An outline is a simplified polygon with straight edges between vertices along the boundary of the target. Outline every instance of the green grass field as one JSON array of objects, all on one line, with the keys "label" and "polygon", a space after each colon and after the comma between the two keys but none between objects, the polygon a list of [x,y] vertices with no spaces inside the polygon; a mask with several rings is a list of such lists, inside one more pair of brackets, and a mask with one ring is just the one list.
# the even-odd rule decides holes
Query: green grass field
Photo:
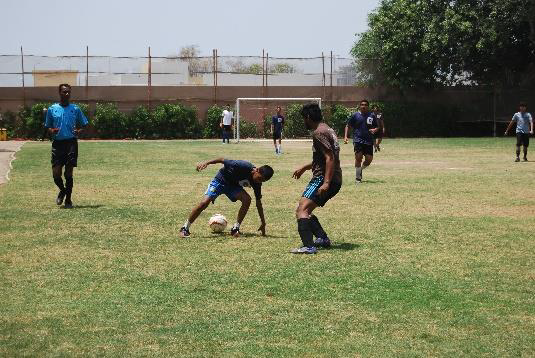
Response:
[{"label": "green grass field", "polygon": [[[290,255],[289,250],[300,245],[294,211],[310,174],[297,181],[290,177],[298,166],[311,160],[311,142],[283,142],[284,155],[276,157],[270,142],[247,142],[225,146],[216,141],[80,142],[79,167],[75,170],[74,209],[66,210],[55,206],[56,189],[50,174],[50,143],[27,143],[17,155],[9,184],[0,186],[0,356],[69,356],[73,355],[234,357],[239,356],[314,357],[503,356],[524,357],[535,356],[535,162],[514,163],[514,139],[386,139],[372,166],[364,174],[364,183],[355,186],[352,145],[342,145],[343,187],[337,196],[316,212],[333,242],[333,248],[308,256]],[[243,236],[237,239],[210,233],[206,220],[218,211],[234,222],[239,206],[221,197],[191,226],[192,238],[179,239],[178,230],[220,166],[216,164],[197,174],[195,163],[220,156],[274,166],[275,176],[262,187],[268,237],[257,235],[259,221],[254,202],[242,226]]]}]

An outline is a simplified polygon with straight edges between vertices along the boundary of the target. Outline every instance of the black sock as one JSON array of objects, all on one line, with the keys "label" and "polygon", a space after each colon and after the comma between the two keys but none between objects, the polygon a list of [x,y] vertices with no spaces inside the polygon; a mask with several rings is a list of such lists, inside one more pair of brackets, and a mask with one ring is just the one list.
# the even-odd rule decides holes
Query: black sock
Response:
[{"label": "black sock", "polygon": [[318,219],[315,215],[311,215],[310,218],[310,227],[314,235],[318,238],[327,238],[327,234],[326,233],[322,227]]},{"label": "black sock", "polygon": [[520,150],[517,150],[516,153],[517,159],[520,155]]},{"label": "black sock", "polygon": [[65,177],[65,182],[66,186],[65,190],[66,194],[66,202],[70,202],[71,201],[71,197],[73,186],[73,177]]},{"label": "black sock", "polygon": [[61,177],[54,177],[54,182],[60,190],[61,191],[65,192],[65,187],[63,181]]},{"label": "black sock", "polygon": [[297,220],[298,226],[298,231],[302,241],[303,245],[307,247],[312,247],[314,246],[313,239],[313,235],[311,230],[310,219],[306,218],[302,218]]}]

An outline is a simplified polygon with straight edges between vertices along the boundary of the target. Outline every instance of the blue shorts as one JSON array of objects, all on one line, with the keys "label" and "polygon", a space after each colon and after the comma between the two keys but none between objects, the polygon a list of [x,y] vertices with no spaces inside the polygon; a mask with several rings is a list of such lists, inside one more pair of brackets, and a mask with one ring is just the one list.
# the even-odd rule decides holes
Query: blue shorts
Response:
[{"label": "blue shorts", "polygon": [[215,178],[214,178],[208,186],[206,191],[204,195],[209,197],[214,204],[215,200],[219,195],[224,194],[233,202],[237,201],[237,195],[240,191],[244,190],[241,186],[237,185],[232,185],[226,184],[222,182]]},{"label": "blue shorts", "polygon": [[302,196],[311,200],[317,204],[318,206],[323,207],[326,203],[326,202],[337,194],[341,187],[341,183],[331,182],[329,188],[326,192],[321,195],[318,195],[317,191],[319,187],[323,184],[324,178],[322,175],[317,177],[313,177],[303,192]]}]

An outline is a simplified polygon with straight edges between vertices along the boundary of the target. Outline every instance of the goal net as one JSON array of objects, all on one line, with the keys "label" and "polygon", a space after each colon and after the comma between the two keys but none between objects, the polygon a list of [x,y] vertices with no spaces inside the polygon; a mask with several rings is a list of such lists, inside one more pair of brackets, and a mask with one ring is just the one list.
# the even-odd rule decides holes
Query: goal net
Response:
[{"label": "goal net", "polygon": [[285,97],[285,98],[236,98],[235,117],[236,124],[234,127],[234,138],[238,143],[240,140],[240,120],[246,119],[248,122],[255,123],[259,128],[263,128],[264,122],[266,115],[272,115],[276,114],[276,107],[280,106],[284,116],[286,106],[296,102],[316,102],[321,108],[321,98],[302,97],[298,98]]}]

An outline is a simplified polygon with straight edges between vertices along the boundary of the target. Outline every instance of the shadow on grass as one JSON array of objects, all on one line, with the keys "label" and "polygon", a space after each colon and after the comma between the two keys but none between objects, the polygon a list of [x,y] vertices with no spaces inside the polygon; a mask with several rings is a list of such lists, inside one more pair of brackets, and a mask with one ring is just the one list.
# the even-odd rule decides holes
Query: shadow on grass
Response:
[{"label": "shadow on grass", "polygon": [[72,209],[97,209],[102,207],[104,206],[99,204],[97,205],[74,205]]},{"label": "shadow on grass", "polygon": [[235,238],[231,236],[229,232],[224,232],[222,233],[214,233],[208,236],[205,236],[205,238],[219,238],[232,239],[249,238],[270,239],[276,239],[283,238],[282,236],[278,236],[267,234],[263,237],[260,232],[256,233],[250,232],[245,233],[241,233],[240,237]]},{"label": "shadow on grass", "polygon": [[338,250],[349,251],[360,248],[361,246],[360,244],[346,243],[339,243],[335,244],[331,244],[330,248],[326,249],[322,249],[325,250]]},{"label": "shadow on grass", "polygon": [[375,184],[379,183],[381,184],[386,182],[384,180],[376,179],[363,179],[363,181],[359,184]]}]

